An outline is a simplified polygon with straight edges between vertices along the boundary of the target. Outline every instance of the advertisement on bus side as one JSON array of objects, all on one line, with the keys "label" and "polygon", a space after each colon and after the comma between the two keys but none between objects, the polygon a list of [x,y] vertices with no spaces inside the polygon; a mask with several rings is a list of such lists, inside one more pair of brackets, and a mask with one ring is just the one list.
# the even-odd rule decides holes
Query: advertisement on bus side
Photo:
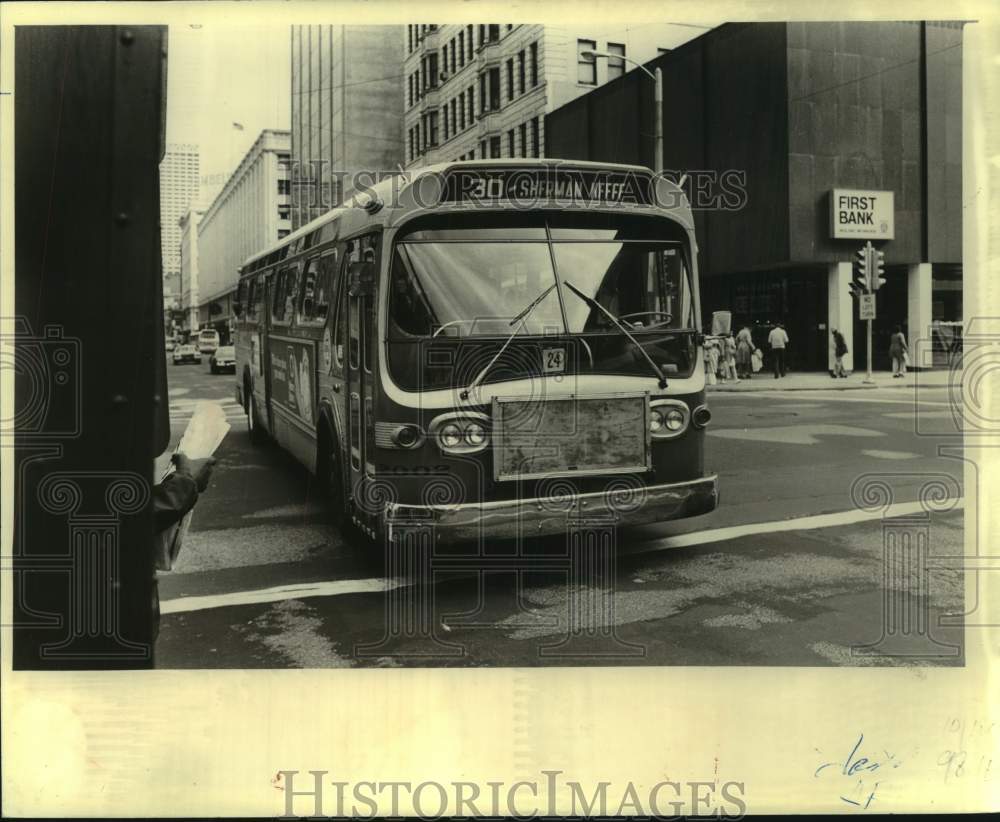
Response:
[{"label": "advertisement on bus side", "polygon": [[272,338],[271,343],[272,401],[276,404],[300,420],[310,425],[314,423],[315,371],[315,342],[282,338]]}]

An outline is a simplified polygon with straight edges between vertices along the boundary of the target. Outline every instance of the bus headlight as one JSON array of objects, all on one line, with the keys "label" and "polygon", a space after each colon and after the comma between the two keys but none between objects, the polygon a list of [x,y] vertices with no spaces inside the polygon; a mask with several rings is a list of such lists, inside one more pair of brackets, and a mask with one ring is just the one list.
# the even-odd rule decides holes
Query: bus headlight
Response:
[{"label": "bus headlight", "polygon": [[465,440],[470,446],[477,447],[484,445],[487,438],[486,428],[478,422],[472,421],[465,429]]},{"label": "bus headlight", "polygon": [[444,447],[453,448],[459,445],[463,440],[462,432],[458,425],[454,423],[448,423],[442,427],[439,433],[439,440]]},{"label": "bus headlight", "polygon": [[470,454],[484,450],[489,444],[490,419],[485,413],[472,411],[445,413],[435,418],[429,425],[429,432],[443,453]]},{"label": "bus headlight", "polygon": [[659,410],[655,408],[652,408],[650,414],[650,430],[654,435],[662,430],[664,426],[664,420],[663,416]]},{"label": "bus headlight", "polygon": [[677,437],[687,429],[691,415],[687,405],[680,400],[653,400],[650,406],[649,424],[651,436],[655,439],[665,439]]}]

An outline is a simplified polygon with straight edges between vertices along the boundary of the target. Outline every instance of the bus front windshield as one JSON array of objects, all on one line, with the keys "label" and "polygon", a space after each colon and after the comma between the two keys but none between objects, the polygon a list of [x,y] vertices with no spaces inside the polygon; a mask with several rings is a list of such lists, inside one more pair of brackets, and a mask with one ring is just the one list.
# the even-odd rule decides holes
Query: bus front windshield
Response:
[{"label": "bus front windshield", "polygon": [[587,354],[580,370],[613,373],[648,373],[648,367],[624,350],[620,322],[672,374],[689,371],[687,340],[679,341],[677,331],[694,330],[695,318],[685,233],[682,227],[667,218],[563,213],[546,217],[507,219],[507,225],[486,222],[481,214],[476,225],[469,218],[447,217],[445,225],[435,225],[429,217],[397,239],[393,253],[389,287],[389,345],[399,366],[406,358],[399,347],[413,341],[484,343],[491,339],[553,337],[582,338]]}]

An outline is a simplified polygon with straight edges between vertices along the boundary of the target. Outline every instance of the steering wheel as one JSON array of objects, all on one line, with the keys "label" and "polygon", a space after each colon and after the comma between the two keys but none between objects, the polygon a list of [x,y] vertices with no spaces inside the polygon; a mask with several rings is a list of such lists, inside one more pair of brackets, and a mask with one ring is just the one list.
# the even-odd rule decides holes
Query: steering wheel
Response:
[{"label": "steering wheel", "polygon": [[674,315],[660,311],[644,311],[642,312],[635,312],[623,315],[617,318],[620,320],[628,320],[631,318],[646,316],[656,316],[665,318],[664,320],[645,327],[650,329],[657,328],[670,324]]},{"label": "steering wheel", "polygon": [[474,321],[463,319],[450,321],[442,325],[433,333],[432,338],[437,336],[448,327],[463,324],[467,324],[471,325]]}]

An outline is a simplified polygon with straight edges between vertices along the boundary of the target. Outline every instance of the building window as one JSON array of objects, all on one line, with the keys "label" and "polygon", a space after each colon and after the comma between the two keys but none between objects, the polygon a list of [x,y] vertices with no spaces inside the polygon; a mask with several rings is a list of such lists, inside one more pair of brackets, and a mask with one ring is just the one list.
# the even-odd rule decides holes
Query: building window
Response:
[{"label": "building window", "polygon": [[500,75],[500,68],[494,68],[489,70],[488,76],[489,88],[489,107],[491,111],[498,111],[501,106]]},{"label": "building window", "polygon": [[408,48],[408,53],[413,53],[413,28],[412,24],[407,26]]},{"label": "building window", "polygon": [[421,100],[422,95],[421,80],[421,73],[420,69],[416,69],[414,73],[415,96],[417,101]]},{"label": "building window", "polygon": [[518,65],[518,93],[522,95],[525,91],[525,80],[526,76],[525,69],[525,51],[521,50],[517,55]]},{"label": "building window", "polygon": [[530,44],[530,75],[531,87],[533,88],[537,86],[539,81],[538,62],[538,43],[537,42]]},{"label": "building window", "polygon": [[596,58],[594,54],[584,54],[587,52],[593,52],[596,48],[596,42],[588,40],[578,40],[578,72],[577,83],[587,85],[597,85]]},{"label": "building window", "polygon": [[512,129],[507,132],[508,144],[508,156],[512,158],[516,156],[515,137],[515,131]]},{"label": "building window", "polygon": [[427,139],[429,148],[437,146],[438,140],[438,112],[431,112],[428,116],[428,134]]},{"label": "building window", "polygon": [[451,47],[450,50],[450,69],[452,74],[456,74],[456,42],[454,37],[450,42]]},{"label": "building window", "polygon": [[479,38],[478,43],[480,48],[485,44],[486,40],[486,25],[482,24],[478,26],[478,36]]},{"label": "building window", "polygon": [[473,33],[474,29],[472,25],[468,25],[466,31],[467,45],[468,49],[467,54],[470,61],[472,60],[474,53]]},{"label": "building window", "polygon": [[474,160],[476,155],[475,154],[475,150],[473,147],[472,151],[471,149],[468,156],[470,160]]},{"label": "building window", "polygon": [[460,93],[458,100],[459,118],[459,124],[460,130],[464,130],[466,127],[466,96],[464,91]]},{"label": "building window", "polygon": [[469,123],[471,126],[475,121],[475,86],[470,86],[467,91],[468,101]]},{"label": "building window", "polygon": [[443,136],[444,141],[447,141],[449,138],[449,126],[448,107],[446,103],[442,110]]},{"label": "building window", "polygon": [[440,69],[442,75],[446,74],[448,70],[448,44],[444,44],[441,50],[441,60]]},{"label": "building window", "polygon": [[487,148],[488,144],[486,140],[482,140],[480,143],[480,153],[482,158],[484,159],[488,157]]},{"label": "building window", "polygon": [[277,237],[279,240],[285,238],[290,233],[290,229],[279,229],[277,233]]},{"label": "building window", "polygon": [[290,219],[290,206],[279,206],[278,211],[278,218],[281,220],[285,220]]},{"label": "building window", "polygon": [[522,123],[519,127],[520,151],[520,156],[527,156],[527,150],[528,146],[527,141],[527,123]]},{"label": "building window", "polygon": [[488,104],[487,93],[487,74],[484,72],[479,75],[480,110],[483,112],[487,111]]},{"label": "building window", "polygon": [[535,117],[532,121],[532,157],[538,158],[541,157],[540,134],[540,117]]},{"label": "building window", "polygon": [[450,102],[452,128],[454,133],[457,134],[459,130],[457,115],[457,102],[455,97]]},{"label": "building window", "polygon": [[414,127],[415,131],[415,135],[416,155],[418,156],[423,153],[423,147],[421,143],[421,127],[419,122]]},{"label": "building window", "polygon": [[624,44],[608,43],[608,53],[616,55],[621,55],[612,58],[608,58],[607,68],[609,81],[625,75],[625,62],[624,57],[626,53],[626,48]]},{"label": "building window", "polygon": [[513,100],[515,88],[514,83],[514,63],[513,58],[507,60],[507,77],[508,93],[507,97],[508,101]]},{"label": "building window", "polygon": [[426,75],[426,84],[429,89],[436,89],[438,85],[438,55],[436,52],[431,54],[426,58],[427,62]]},{"label": "building window", "polygon": [[465,37],[464,32],[459,32],[458,37],[458,49],[459,53],[458,56],[459,66],[464,67],[466,58],[465,45]]},{"label": "building window", "polygon": [[277,182],[277,190],[279,195],[286,195],[290,194],[290,181],[287,179],[279,179]]},{"label": "building window", "polygon": [[496,159],[501,157],[501,139],[498,135],[490,138],[489,144],[490,152],[490,159]]},{"label": "building window", "polygon": [[500,37],[500,28],[499,24],[492,24],[488,26],[488,42],[492,43],[494,42],[498,42]]}]

